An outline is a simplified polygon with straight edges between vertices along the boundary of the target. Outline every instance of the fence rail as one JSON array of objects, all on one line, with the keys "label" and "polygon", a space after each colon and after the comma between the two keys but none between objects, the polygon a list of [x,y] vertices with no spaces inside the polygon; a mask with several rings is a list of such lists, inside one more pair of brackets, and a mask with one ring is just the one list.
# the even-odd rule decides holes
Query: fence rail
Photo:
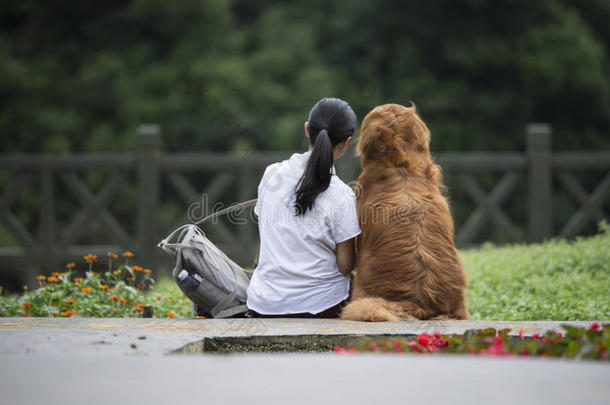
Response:
[{"label": "fence rail", "polygon": [[[16,242],[11,245],[0,246],[0,278],[17,277],[29,283],[39,271],[53,271],[63,262],[89,252],[104,254],[109,250],[128,249],[135,250],[141,263],[151,267],[158,266],[162,258],[156,248],[157,241],[173,227],[188,221],[186,215],[175,215],[170,223],[162,223],[161,218],[165,210],[164,198],[170,197],[183,213],[204,194],[211,206],[216,202],[230,203],[255,198],[257,185],[265,166],[288,157],[291,152],[257,153],[246,156],[199,152],[163,153],[160,148],[161,132],[158,125],[141,125],[138,129],[138,150],[128,153],[106,154],[97,153],[73,155],[0,155],[0,170],[5,176],[0,188],[0,223]],[[525,153],[509,152],[451,152],[437,156],[437,162],[443,167],[445,183],[449,185],[453,204],[466,204],[454,197],[453,190],[461,190],[463,200],[468,200],[472,206],[456,229],[456,243],[460,246],[470,246],[492,224],[504,234],[507,241],[540,241],[554,236],[573,237],[586,227],[608,217],[606,206],[610,191],[610,152],[551,152],[551,128],[545,124],[530,124],[526,129],[527,147]],[[253,225],[234,227],[221,221],[207,230],[228,254],[246,264],[256,248],[256,229]],[[25,225],[14,212],[19,207],[21,194],[26,187],[32,187],[39,200],[37,220]],[[118,219],[108,207],[115,198],[123,186],[136,190],[127,220]],[[560,190],[578,204],[576,210],[554,227],[553,210],[554,196]],[[336,163],[339,174],[346,181],[355,180],[359,172],[359,160],[354,156],[347,156]],[[91,245],[85,242],[94,219],[103,224],[112,243]],[[525,200],[525,220],[516,223],[507,213],[505,206],[520,191],[520,198]],[[57,204],[68,199],[81,205],[61,224],[58,218]],[[602,180],[589,192],[580,182],[576,174],[595,170]],[[95,191],[79,172],[91,171],[109,171]],[[484,186],[478,177],[482,173],[496,173],[500,178],[493,184]],[[205,176],[205,185],[202,190],[191,180]],[[59,186],[70,195],[58,195]],[[135,223],[131,230],[125,228],[131,222]]]}]

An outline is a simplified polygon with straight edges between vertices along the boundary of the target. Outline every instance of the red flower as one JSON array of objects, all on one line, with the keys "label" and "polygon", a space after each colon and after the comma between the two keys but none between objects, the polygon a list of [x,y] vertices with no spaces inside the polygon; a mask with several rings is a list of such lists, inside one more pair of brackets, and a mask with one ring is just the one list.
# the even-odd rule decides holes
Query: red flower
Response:
[{"label": "red flower", "polygon": [[519,332],[519,337],[522,339],[524,339],[524,332],[525,331],[521,330]]},{"label": "red flower", "polygon": [[401,343],[402,342],[398,341],[399,340],[393,342],[392,346],[395,351],[402,352]]},{"label": "red flower", "polygon": [[369,346],[370,348],[370,350],[375,351],[377,348],[377,344],[375,342],[371,342]]},{"label": "red flower", "polygon": [[539,333],[535,333],[531,336],[535,339],[539,339],[540,337]]},{"label": "red flower", "polygon": [[436,331],[438,332],[434,332],[433,337],[438,340],[439,339],[441,339],[441,335],[440,332]]},{"label": "red flower", "polygon": [[424,346],[426,346],[428,345],[430,340],[430,336],[425,333],[421,333],[417,338],[418,343],[419,343]]},{"label": "red flower", "polygon": [[334,354],[335,353],[342,354],[355,353],[356,351],[356,349],[354,348],[350,348],[346,349],[339,346],[335,346],[333,349]]},{"label": "red flower", "polygon": [[594,322],[590,327],[589,330],[591,330],[595,331],[600,329],[600,326],[598,322]]}]

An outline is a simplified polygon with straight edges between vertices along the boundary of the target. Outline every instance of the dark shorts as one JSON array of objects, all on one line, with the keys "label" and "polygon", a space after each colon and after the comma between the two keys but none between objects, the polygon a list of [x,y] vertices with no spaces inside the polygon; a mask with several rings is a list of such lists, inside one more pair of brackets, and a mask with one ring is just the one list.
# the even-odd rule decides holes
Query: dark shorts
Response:
[{"label": "dark shorts", "polygon": [[343,308],[346,304],[348,300],[345,300],[336,305],[321,312],[317,314],[308,313],[290,314],[276,314],[270,315],[264,314],[260,314],[255,311],[251,310],[249,311],[253,317],[262,318],[338,318],[340,315]]}]

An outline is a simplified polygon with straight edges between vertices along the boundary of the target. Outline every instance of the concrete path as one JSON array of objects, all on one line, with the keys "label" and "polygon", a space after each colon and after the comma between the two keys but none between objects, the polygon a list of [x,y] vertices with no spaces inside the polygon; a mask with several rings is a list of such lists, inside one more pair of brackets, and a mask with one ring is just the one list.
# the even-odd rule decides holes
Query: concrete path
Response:
[{"label": "concrete path", "polygon": [[[312,404],[317,403],[350,404],[401,403],[405,402],[467,404],[490,403],[609,404],[610,400],[610,368],[609,364],[542,359],[501,359],[454,356],[298,354],[167,355],[172,351],[209,337],[310,335],[415,334],[423,332],[460,333],[467,329],[491,327],[524,330],[526,335],[551,329],[559,330],[561,322],[414,322],[374,324],[333,320],[287,319],[225,320],[0,318],[0,404],[96,404],[133,403],[160,404],[185,403]],[[589,326],[590,322],[569,322]]]}]

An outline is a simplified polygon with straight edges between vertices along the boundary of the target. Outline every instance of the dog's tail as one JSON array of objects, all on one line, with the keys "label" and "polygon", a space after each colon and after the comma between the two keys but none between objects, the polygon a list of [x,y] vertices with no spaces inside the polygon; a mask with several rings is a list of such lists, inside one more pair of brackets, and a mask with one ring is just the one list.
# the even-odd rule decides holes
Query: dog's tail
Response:
[{"label": "dog's tail", "polygon": [[341,316],[342,319],[347,320],[381,322],[385,321],[394,322],[409,320],[426,319],[426,312],[414,304],[409,302],[394,302],[378,297],[366,297],[356,299],[347,304],[343,310]]}]

